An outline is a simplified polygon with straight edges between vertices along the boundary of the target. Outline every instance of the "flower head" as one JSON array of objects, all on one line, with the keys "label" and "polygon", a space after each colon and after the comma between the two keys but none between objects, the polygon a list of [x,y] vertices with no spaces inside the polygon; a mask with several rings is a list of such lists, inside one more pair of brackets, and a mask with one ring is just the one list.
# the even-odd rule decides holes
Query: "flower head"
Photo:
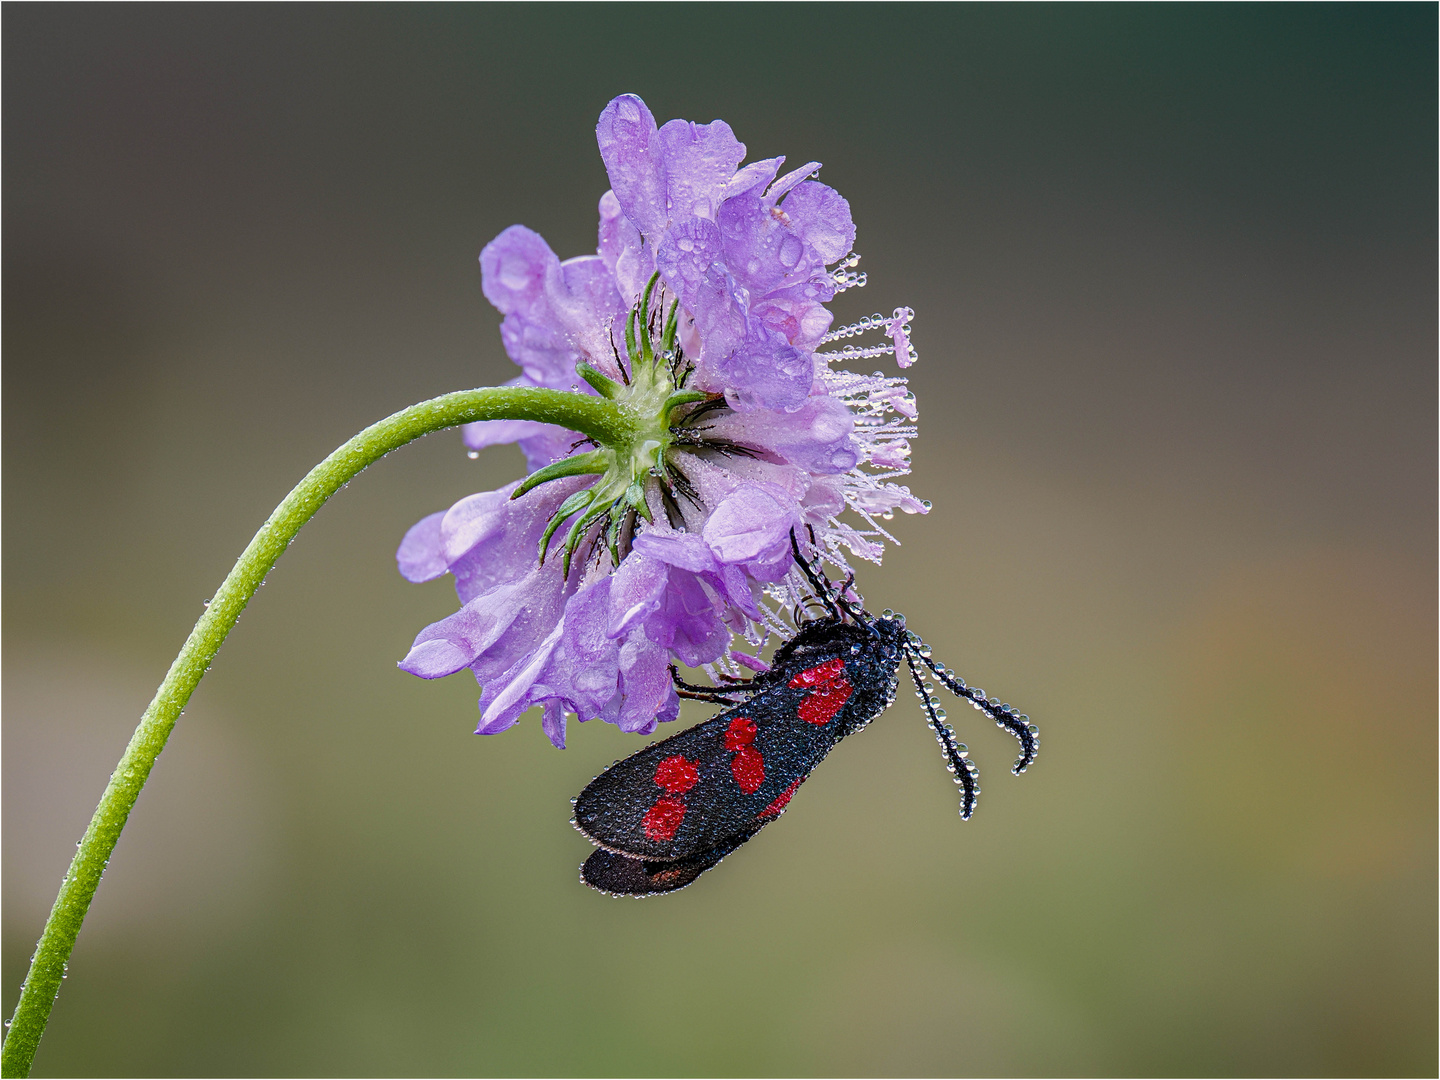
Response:
[{"label": "flower head", "polygon": [[[676,119],[659,128],[641,99],[625,94],[608,104],[596,132],[612,187],[601,199],[598,254],[560,261],[540,236],[519,224],[503,232],[480,253],[485,296],[502,312],[501,339],[522,373],[514,383],[603,395],[627,417],[627,435],[605,446],[572,431],[527,421],[488,421],[465,428],[469,448],[518,441],[533,472],[522,482],[468,498],[412,527],[398,551],[399,570],[413,582],[453,574],[462,608],[421,632],[400,667],[428,679],[471,668],[481,685],[479,733],[504,731],[532,706],[541,705],[546,735],[563,747],[567,712],[645,734],[680,711],[669,668],[674,662],[732,675],[764,663],[729,646],[737,633],[756,651],[772,636],[790,637],[796,607],[809,594],[790,554],[792,529],[843,571],[849,554],[878,563],[888,536],[881,520],[929,508],[893,479],[906,473],[917,410],[903,378],[854,374],[832,367],[838,361],[894,354],[902,368],[914,362],[907,307],[833,330],[827,303],[844,289],[863,285],[848,202],[816,179],[818,162],[782,174],[778,156],[739,167],[746,150],[722,120],[704,126]],[[879,344],[821,348],[872,331],[883,336]]]}]

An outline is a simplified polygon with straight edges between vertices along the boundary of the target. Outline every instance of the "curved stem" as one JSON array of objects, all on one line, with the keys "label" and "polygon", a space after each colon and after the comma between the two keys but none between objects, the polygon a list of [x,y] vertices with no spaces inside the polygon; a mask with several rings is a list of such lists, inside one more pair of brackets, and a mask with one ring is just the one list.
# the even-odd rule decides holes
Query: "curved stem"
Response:
[{"label": "curved stem", "polygon": [[634,415],[622,405],[602,398],[543,388],[509,387],[459,391],[411,406],[365,429],[324,459],[285,497],[243,552],[195,626],[143,716],[105,790],[68,869],[36,949],[0,1054],[0,1077],[27,1077],[65,972],[66,963],[103,872],[133,806],[180,713],[245,606],[298,531],[336,491],[381,456],[429,432],[478,420],[515,419],[552,423],[584,433],[604,445],[627,447],[637,430]]}]

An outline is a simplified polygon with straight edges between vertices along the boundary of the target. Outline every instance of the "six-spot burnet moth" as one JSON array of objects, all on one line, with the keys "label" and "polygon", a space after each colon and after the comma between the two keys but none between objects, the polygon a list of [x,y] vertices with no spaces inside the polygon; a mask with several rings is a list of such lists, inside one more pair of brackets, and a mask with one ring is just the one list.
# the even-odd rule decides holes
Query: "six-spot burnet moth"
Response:
[{"label": "six-spot burnet moth", "polygon": [[877,618],[847,598],[850,580],[837,587],[803,557],[792,533],[794,555],[827,614],[802,622],[796,635],[775,652],[770,669],[747,681],[721,687],[692,686],[674,677],[680,695],[732,706],[715,717],[637,752],[597,776],[575,800],[574,826],[598,847],[580,868],[583,883],[612,895],[646,896],[682,889],[781,815],[799,786],[839,740],[864,728],[893,702],[901,660],[907,665],[921,703],[960,791],[960,816],[969,819],[981,789],[965,745],[957,742],[929,680],[930,676],[1018,738],[1022,750],[1011,771],[1018,776],[1036,759],[1039,730],[1010,706],[971,687],[932,659],[929,647],[905,627],[904,617],[887,610]]}]

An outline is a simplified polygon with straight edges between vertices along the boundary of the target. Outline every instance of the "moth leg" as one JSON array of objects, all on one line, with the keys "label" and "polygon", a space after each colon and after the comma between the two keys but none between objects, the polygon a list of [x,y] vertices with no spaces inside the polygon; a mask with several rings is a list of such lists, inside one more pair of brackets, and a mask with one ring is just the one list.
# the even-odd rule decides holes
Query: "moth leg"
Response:
[{"label": "moth leg", "polygon": [[690,700],[700,700],[730,706],[738,703],[733,699],[720,696],[716,693],[710,692],[694,692],[676,688],[676,694],[678,698]]},{"label": "moth leg", "polygon": [[947,767],[961,788],[960,816],[967,821],[973,814],[980,791],[977,767],[968,759],[968,747],[956,742],[953,730],[946,724],[943,710],[939,709],[922,673],[916,666],[914,649],[906,647],[904,651],[906,661],[920,701],[947,761]]},{"label": "moth leg", "polygon": [[1019,741],[1022,750],[1011,770],[1016,776],[1022,774],[1035,760],[1039,749],[1038,726],[1029,723],[1029,717],[1019,713],[1009,705],[986,699],[982,691],[968,686],[951,672],[937,665],[922,646],[911,649],[919,658],[953,694],[971,703]]},{"label": "moth leg", "polygon": [[[853,621],[865,625],[869,616],[845,599],[844,593],[853,582],[853,573],[848,577],[844,586],[837,592],[834,586],[819,568],[819,559],[807,560],[800,550],[795,532],[792,527],[790,534],[792,553],[798,566],[816,592],[818,598],[832,616],[838,619],[847,614]],[[813,528],[807,526],[810,530],[812,546],[815,541]]]},{"label": "moth leg", "polygon": [[731,706],[738,702],[732,698],[737,695],[749,696],[756,692],[748,680],[731,687],[715,687],[688,683],[681,678],[676,666],[672,664],[670,668],[673,683],[676,688],[677,695],[684,698],[710,701]]}]

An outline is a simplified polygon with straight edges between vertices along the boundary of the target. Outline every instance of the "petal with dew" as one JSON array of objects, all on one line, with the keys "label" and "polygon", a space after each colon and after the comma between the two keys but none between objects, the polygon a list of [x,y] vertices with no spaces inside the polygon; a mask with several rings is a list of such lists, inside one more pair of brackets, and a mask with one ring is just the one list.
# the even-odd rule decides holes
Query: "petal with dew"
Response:
[{"label": "petal with dew", "polygon": [[440,525],[447,512],[441,511],[427,516],[408,530],[397,552],[397,563],[401,574],[408,580],[415,583],[428,581],[445,574],[449,564],[444,555]]},{"label": "petal with dew", "polygon": [[602,112],[596,130],[598,145],[614,192],[624,213],[649,240],[657,239],[669,220],[667,205],[667,181],[662,150],[654,118],[643,101],[632,93],[614,98]]},{"label": "petal with dew", "polygon": [[658,139],[664,159],[667,184],[669,220],[674,223],[693,216],[714,219],[726,186],[745,154],[745,146],[736,139],[729,125],[719,119],[705,126],[682,120],[671,120],[658,130]]}]

